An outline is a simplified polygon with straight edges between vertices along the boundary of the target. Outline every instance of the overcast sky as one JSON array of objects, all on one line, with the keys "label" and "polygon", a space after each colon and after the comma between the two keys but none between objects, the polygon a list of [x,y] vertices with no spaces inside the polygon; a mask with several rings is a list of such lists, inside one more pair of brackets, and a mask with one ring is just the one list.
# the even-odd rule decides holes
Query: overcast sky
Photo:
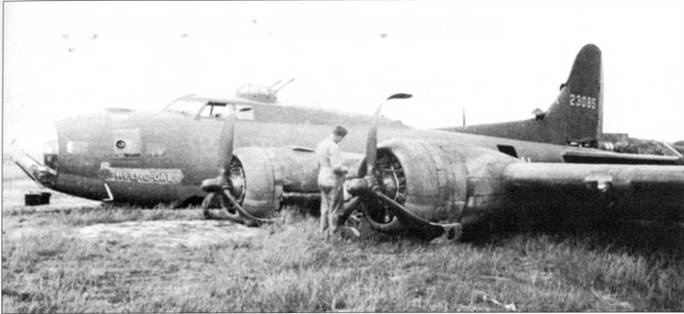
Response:
[{"label": "overcast sky", "polygon": [[12,140],[30,150],[41,149],[43,141],[54,137],[54,121],[60,118],[110,107],[127,107],[142,110],[159,109],[178,96],[191,93],[216,97],[231,96],[242,83],[268,84],[295,77],[295,81],[280,92],[279,99],[285,103],[339,109],[352,112],[371,113],[378,102],[392,92],[411,92],[415,98],[385,106],[385,115],[420,128],[461,125],[461,110],[465,109],[469,125],[530,118],[532,110],[550,106],[569,73],[575,55],[585,43],[595,43],[603,52],[604,76],[604,131],[625,132],[635,137],[673,141],[684,140],[684,1],[572,1],[500,1],[264,2],[28,2],[4,3],[3,135],[5,148]]}]

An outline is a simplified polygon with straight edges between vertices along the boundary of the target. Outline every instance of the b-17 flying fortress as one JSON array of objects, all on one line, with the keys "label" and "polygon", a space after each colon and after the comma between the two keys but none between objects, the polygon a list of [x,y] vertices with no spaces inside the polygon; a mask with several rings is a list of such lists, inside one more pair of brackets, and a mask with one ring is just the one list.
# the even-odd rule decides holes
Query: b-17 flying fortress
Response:
[{"label": "b-17 flying fortress", "polygon": [[[57,123],[58,140],[41,165],[36,160],[18,163],[31,178],[50,189],[81,197],[118,203],[154,204],[169,203],[180,206],[201,202],[207,211],[217,205],[225,211],[221,217],[250,225],[257,225],[270,221],[284,205],[317,199],[318,191],[316,183],[317,167],[312,147],[336,125],[343,125],[350,130],[346,143],[345,164],[352,170],[345,184],[350,195],[345,206],[350,210],[358,210],[373,228],[382,232],[407,232],[430,238],[444,235],[456,239],[463,229],[496,216],[515,215],[520,208],[537,208],[541,210],[571,211],[589,207],[627,219],[663,220],[681,222],[684,216],[684,160],[680,154],[662,155],[624,154],[601,149],[603,112],[601,50],[590,43],[578,53],[567,81],[562,84],[559,95],[547,111],[537,109],[533,118],[523,121],[432,130],[415,129],[380,117],[382,102],[373,116],[350,115],[316,109],[279,105],[276,92],[289,83],[267,87],[245,86],[231,99],[215,99],[191,95],[176,99],[161,111],[145,112],[116,108],[62,120]],[[410,90],[387,97],[386,102],[397,102],[410,97]],[[214,180],[218,166],[221,176]]]}]

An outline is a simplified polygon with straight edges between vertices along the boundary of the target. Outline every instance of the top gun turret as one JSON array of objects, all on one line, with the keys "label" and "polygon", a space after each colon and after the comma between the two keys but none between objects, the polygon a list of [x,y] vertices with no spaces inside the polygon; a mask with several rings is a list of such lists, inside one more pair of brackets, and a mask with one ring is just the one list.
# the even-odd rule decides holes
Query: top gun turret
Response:
[{"label": "top gun turret", "polygon": [[258,85],[252,84],[246,84],[239,87],[236,91],[236,97],[244,98],[249,100],[266,103],[277,103],[277,93],[283,88],[291,83],[294,79],[294,78],[279,86],[278,86],[281,82],[280,80],[269,86]]}]

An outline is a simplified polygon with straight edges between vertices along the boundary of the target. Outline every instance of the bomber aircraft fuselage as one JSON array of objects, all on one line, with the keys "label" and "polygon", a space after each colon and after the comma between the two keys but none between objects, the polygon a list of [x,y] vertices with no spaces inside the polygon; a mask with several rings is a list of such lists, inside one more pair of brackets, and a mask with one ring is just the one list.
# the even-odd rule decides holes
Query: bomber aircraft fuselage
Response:
[{"label": "bomber aircraft fuselage", "polygon": [[[378,106],[373,117],[318,109],[279,105],[272,96],[267,103],[259,98],[214,99],[191,96],[181,97],[159,112],[140,112],[128,109],[112,109],[62,120],[57,123],[58,140],[44,157],[45,164],[20,165],[31,178],[51,189],[90,199],[151,205],[168,202],[178,206],[201,200],[206,217],[217,203],[226,211],[226,219],[253,225],[267,222],[284,204],[309,201],[319,197],[317,178],[318,167],[313,148],[339,124],[351,131],[341,145],[345,164],[353,170],[347,177],[345,214],[360,208],[372,228],[385,232],[403,231],[433,237],[445,234],[455,239],[458,226],[474,225],[493,215],[506,216],[527,208],[553,214],[569,213],[592,216],[605,211],[631,219],[657,219],[676,222],[684,219],[684,168],[682,155],[662,156],[617,153],[596,149],[602,130],[602,77],[600,49],[588,44],[579,52],[568,79],[561,87],[560,94],[547,111],[536,110],[534,119],[463,130],[416,130],[399,122],[379,118],[383,103]],[[396,93],[385,100],[411,98],[410,94]]]},{"label": "bomber aircraft fuselage", "polygon": [[[162,111],[142,112],[125,109],[108,109],[102,112],[65,119],[57,123],[58,140],[55,154],[45,154],[45,164],[57,174],[43,183],[52,189],[73,195],[98,200],[113,198],[118,202],[150,204],[180,202],[204,195],[199,186],[203,179],[215,176],[221,128],[229,111],[233,111],[237,116],[235,128],[235,147],[282,148],[283,153],[265,157],[274,161],[289,154],[307,157],[293,161],[296,165],[282,170],[303,181],[297,184],[298,192],[313,193],[317,191],[315,180],[317,166],[312,158],[312,150],[323,137],[329,136],[334,126],[343,125],[351,131],[341,144],[350,164],[359,163],[363,157],[366,133],[372,120],[371,116],[256,102],[238,99],[215,99],[196,97],[185,97],[175,100]],[[593,149],[549,144],[470,134],[431,130],[419,130],[410,128],[397,121],[381,120],[379,139],[401,138],[406,139],[438,140],[489,149],[529,162],[573,162],[620,163],[634,156],[623,154],[612,154]]]}]

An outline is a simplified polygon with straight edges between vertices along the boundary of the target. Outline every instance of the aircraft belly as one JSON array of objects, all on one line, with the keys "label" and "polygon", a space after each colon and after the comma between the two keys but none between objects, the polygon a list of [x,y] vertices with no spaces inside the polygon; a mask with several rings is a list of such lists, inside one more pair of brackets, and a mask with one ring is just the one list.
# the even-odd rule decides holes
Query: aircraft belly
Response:
[{"label": "aircraft belly", "polygon": [[131,182],[107,182],[115,202],[126,202],[144,205],[155,205],[161,203],[168,203],[189,198],[195,195],[202,195],[203,191],[198,186],[177,184],[151,184]]}]

